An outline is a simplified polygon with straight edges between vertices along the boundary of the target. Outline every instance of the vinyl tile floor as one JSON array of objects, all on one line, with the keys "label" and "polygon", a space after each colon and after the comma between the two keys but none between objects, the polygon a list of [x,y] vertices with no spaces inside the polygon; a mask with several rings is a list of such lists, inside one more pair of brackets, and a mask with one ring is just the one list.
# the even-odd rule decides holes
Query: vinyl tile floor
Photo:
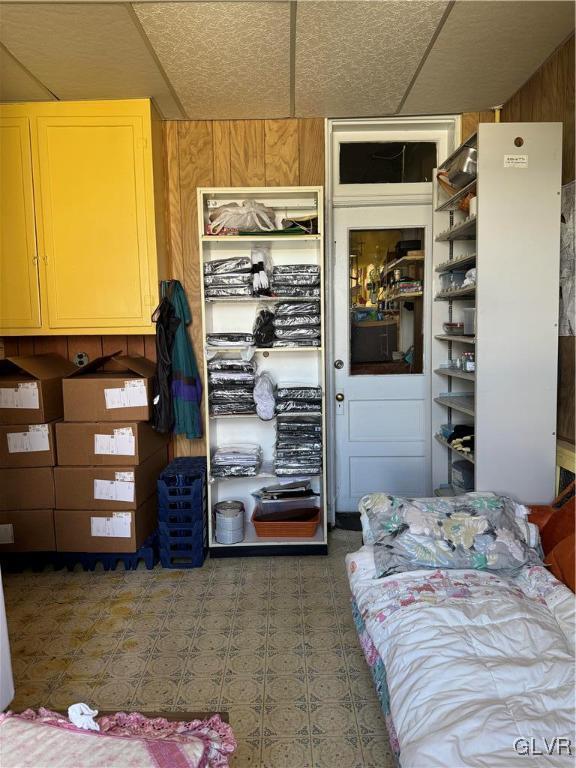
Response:
[{"label": "vinyl tile floor", "polygon": [[394,764],[374,687],[353,626],[344,555],[360,546],[360,533],[336,530],[330,534],[329,556],[220,559],[208,560],[202,569],[137,571],[56,572],[3,574],[16,692],[12,710],[42,706],[61,710],[81,700],[99,709],[143,711],[227,711],[239,745],[231,766],[270,768],[391,768]]}]

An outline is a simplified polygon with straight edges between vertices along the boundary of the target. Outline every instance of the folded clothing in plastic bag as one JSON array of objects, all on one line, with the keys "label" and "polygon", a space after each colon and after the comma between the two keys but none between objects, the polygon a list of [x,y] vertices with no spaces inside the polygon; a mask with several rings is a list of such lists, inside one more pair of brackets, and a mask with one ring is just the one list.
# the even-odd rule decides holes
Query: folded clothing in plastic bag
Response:
[{"label": "folded clothing in plastic bag", "polygon": [[322,397],[322,389],[320,386],[298,385],[291,385],[289,386],[278,386],[276,396],[278,400],[294,400],[317,401],[321,401]]},{"label": "folded clothing in plastic bag", "polygon": [[276,428],[278,434],[284,433],[289,434],[296,433],[310,435],[316,437],[322,434],[322,424],[320,419],[316,416],[311,416],[303,415],[301,416],[294,416],[286,417],[280,416],[277,420]]},{"label": "folded clothing in plastic bag", "polygon": [[277,338],[282,340],[285,339],[292,339],[296,340],[307,339],[305,340],[320,338],[320,327],[290,328],[286,328],[274,327],[274,332]]},{"label": "folded clothing in plastic bag", "polygon": [[232,273],[252,273],[252,262],[250,257],[235,257],[204,262],[204,275],[208,275]]},{"label": "folded clothing in plastic bag", "polygon": [[209,372],[208,377],[209,385],[213,388],[227,387],[231,385],[254,385],[255,379],[255,374],[235,371],[215,371],[213,372]]},{"label": "folded clothing in plastic bag", "polygon": [[321,402],[315,402],[291,400],[285,400],[276,402],[276,414],[293,412],[302,413],[321,413]]},{"label": "folded clothing in plastic bag", "polygon": [[[321,473],[322,465],[322,425],[320,416],[302,416],[292,417],[280,414],[277,419],[277,433],[274,465],[276,474],[280,476],[315,475]],[[285,401],[301,409],[303,404],[301,401]],[[320,407],[320,402],[306,404],[315,407]],[[283,405],[283,403],[277,403],[277,407]]]},{"label": "folded clothing in plastic bag", "polygon": [[275,339],[272,343],[273,347],[320,347],[320,338],[315,339]]},{"label": "folded clothing in plastic bag", "polygon": [[290,275],[294,274],[320,276],[320,268],[318,265],[310,264],[291,264],[289,265],[275,265],[273,269],[274,275]]},{"label": "folded clothing in plastic bag", "polygon": [[250,333],[212,333],[207,335],[206,339],[209,346],[250,346],[254,345],[254,336]]},{"label": "folded clothing in plastic bag", "polygon": [[284,297],[293,297],[316,298],[320,297],[320,287],[310,287],[281,284],[279,287],[273,286],[275,294]]},{"label": "folded clothing in plastic bag", "polygon": [[208,299],[244,296],[249,297],[253,295],[253,290],[251,286],[247,285],[245,286],[234,286],[229,288],[223,287],[210,287],[205,289],[205,297]]},{"label": "folded clothing in plastic bag", "polygon": [[276,475],[280,477],[285,476],[297,476],[302,475],[313,476],[320,475],[322,471],[322,464],[311,464],[309,465],[303,465],[299,467],[293,467],[277,466],[275,470]]},{"label": "folded clothing in plastic bag", "polygon": [[253,400],[250,402],[238,402],[238,401],[226,403],[214,403],[210,402],[209,409],[210,415],[216,416],[231,415],[248,415],[256,413],[256,407]]},{"label": "folded clothing in plastic bag", "polygon": [[213,455],[211,461],[211,474],[215,477],[232,477],[253,476],[258,474],[262,460],[262,451],[260,446],[255,444],[235,444],[231,445],[225,445],[218,448]]},{"label": "folded clothing in plastic bag", "polygon": [[211,275],[206,275],[204,278],[204,282],[205,286],[214,287],[228,287],[252,285],[253,279],[251,273],[218,273]]},{"label": "folded clothing in plastic bag", "polygon": [[254,402],[254,386],[239,386],[231,386],[214,388],[209,391],[209,403],[236,402]]},{"label": "folded clothing in plastic bag", "polygon": [[252,360],[244,360],[237,358],[229,358],[217,356],[208,361],[207,367],[209,372],[239,372],[252,374],[256,374],[256,363]]},{"label": "folded clothing in plastic bag", "polygon": [[275,305],[275,315],[277,319],[293,315],[319,315],[320,309],[320,304],[316,301],[288,301],[284,302],[280,302]]},{"label": "folded clothing in plastic bag", "polygon": [[284,286],[289,287],[293,286],[306,287],[312,287],[319,286],[320,280],[319,275],[310,275],[295,273],[277,275],[275,272],[272,279],[273,285],[276,291],[281,293]]},{"label": "folded clothing in plastic bag", "polygon": [[320,326],[320,316],[319,312],[314,314],[297,314],[281,316],[276,316],[274,319],[273,324],[275,328],[301,327]]}]

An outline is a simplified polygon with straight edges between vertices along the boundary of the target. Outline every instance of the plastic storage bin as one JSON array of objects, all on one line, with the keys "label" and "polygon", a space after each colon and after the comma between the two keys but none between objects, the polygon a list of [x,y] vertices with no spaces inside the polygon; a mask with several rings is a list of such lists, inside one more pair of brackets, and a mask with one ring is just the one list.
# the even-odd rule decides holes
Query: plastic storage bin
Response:
[{"label": "plastic storage bin", "polygon": [[[252,520],[257,536],[265,538],[283,538],[287,537],[306,538],[314,537],[320,518],[320,508],[317,513],[312,519],[304,521],[261,521],[255,520],[253,515]],[[254,512],[258,512],[258,507],[257,505]]]},{"label": "plastic storage bin", "polygon": [[203,564],[207,550],[206,489],[206,457],[180,457],[172,461],[161,474],[158,483],[158,508],[160,560],[164,568],[190,568],[199,567]]}]

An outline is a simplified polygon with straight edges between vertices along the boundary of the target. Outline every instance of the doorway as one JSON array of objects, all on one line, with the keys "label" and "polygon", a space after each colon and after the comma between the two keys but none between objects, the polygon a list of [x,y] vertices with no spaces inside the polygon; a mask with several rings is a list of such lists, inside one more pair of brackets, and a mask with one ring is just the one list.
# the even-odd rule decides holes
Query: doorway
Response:
[{"label": "doorway", "polygon": [[360,498],[367,493],[382,491],[402,495],[427,495],[430,483],[429,438],[429,372],[427,364],[428,346],[425,342],[427,308],[428,255],[431,250],[431,206],[374,206],[363,208],[339,208],[334,213],[335,256],[333,277],[334,317],[334,429],[336,461],[336,512],[351,512],[357,509]]},{"label": "doorway", "polygon": [[431,494],[430,324],[432,288],[432,171],[455,149],[460,137],[459,116],[418,117],[327,121],[327,199],[329,240],[332,246],[328,272],[327,410],[329,433],[329,479],[330,517],[334,522],[336,513],[356,513],[361,496],[374,491],[421,497]]}]

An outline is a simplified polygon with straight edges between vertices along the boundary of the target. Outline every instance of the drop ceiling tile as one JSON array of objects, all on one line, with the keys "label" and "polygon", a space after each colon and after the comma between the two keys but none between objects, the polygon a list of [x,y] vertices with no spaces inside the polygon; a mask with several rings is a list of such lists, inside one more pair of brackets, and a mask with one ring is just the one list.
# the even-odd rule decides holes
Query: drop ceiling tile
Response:
[{"label": "drop ceiling tile", "polygon": [[436,0],[384,0],[377,2],[299,2],[297,8],[296,43],[296,115],[303,116],[357,117],[387,115],[396,110],[447,7],[447,3]]},{"label": "drop ceiling tile", "polygon": [[3,3],[0,9],[0,40],[24,66],[60,99],[138,98],[152,97],[165,118],[178,118],[183,116],[176,100],[172,94],[130,7],[124,4],[76,3]]},{"label": "drop ceiling tile", "polygon": [[190,119],[274,118],[290,115],[290,4],[286,2],[159,2],[135,4],[134,9]]},{"label": "drop ceiling tile", "polygon": [[36,101],[53,100],[54,96],[23,67],[4,47],[0,46],[0,101],[4,102],[25,101]]},{"label": "drop ceiling tile", "polygon": [[574,29],[574,4],[570,2],[526,2],[491,0],[471,2],[457,2],[450,13],[402,108],[404,114],[444,113],[483,110],[502,104],[515,93],[553,51]]}]

